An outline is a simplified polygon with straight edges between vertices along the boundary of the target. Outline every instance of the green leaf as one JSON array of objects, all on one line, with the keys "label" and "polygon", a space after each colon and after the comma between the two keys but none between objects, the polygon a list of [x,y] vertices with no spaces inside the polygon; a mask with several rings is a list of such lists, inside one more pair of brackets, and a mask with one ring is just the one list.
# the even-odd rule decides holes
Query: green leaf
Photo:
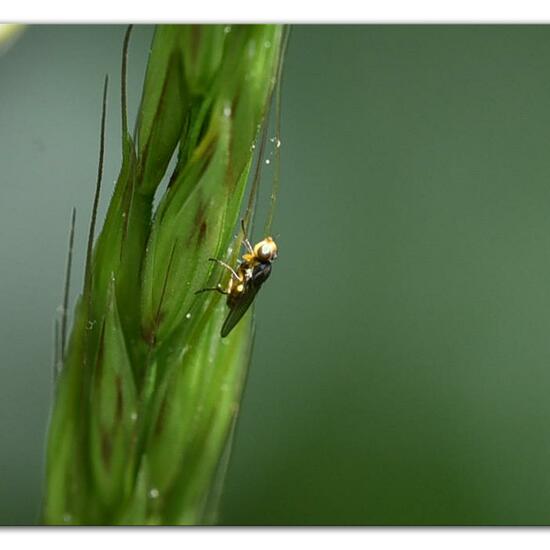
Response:
[{"label": "green leaf", "polygon": [[152,195],[160,182],[180,138],[183,124],[189,108],[189,93],[183,79],[182,54],[179,35],[181,31],[177,25],[158,26],[154,37],[145,80],[137,130],[138,156],[139,160],[138,177],[140,193]]},{"label": "green leaf", "polygon": [[[246,317],[230,337],[222,340],[219,335],[221,325],[227,312],[224,303],[220,300],[204,328],[182,353],[157,391],[154,406],[156,412],[149,438],[147,453],[150,466],[151,486],[159,493],[155,505],[155,514],[168,524],[192,524],[200,522],[209,493],[203,487],[210,487],[229,437],[239,404],[247,369],[251,343],[251,313]],[[173,457],[169,462],[167,456]]]},{"label": "green leaf", "polygon": [[108,310],[102,324],[90,388],[90,435],[92,475],[97,494],[107,514],[112,513],[126,500],[133,491],[135,456],[132,451],[136,438],[136,423],[138,415],[137,395],[129,356],[119,318],[115,293],[115,282],[113,277]]}]

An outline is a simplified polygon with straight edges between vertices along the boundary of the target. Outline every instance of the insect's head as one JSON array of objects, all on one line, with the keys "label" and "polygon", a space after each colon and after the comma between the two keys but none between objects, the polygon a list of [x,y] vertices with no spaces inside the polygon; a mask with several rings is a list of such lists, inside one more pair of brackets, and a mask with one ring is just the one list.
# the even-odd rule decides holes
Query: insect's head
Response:
[{"label": "insect's head", "polygon": [[277,259],[277,246],[275,242],[271,237],[268,237],[258,243],[254,247],[254,253],[260,262],[268,262]]}]

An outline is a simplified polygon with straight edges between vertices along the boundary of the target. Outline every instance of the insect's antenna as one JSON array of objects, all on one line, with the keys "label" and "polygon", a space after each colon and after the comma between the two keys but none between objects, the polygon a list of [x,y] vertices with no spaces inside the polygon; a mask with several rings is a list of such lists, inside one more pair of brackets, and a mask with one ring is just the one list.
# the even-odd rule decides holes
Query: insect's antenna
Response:
[{"label": "insect's antenna", "polygon": [[[284,26],[282,41],[278,62],[276,76],[277,81],[275,94],[276,118],[276,141],[275,164],[274,177],[271,196],[271,206],[269,215],[266,225],[266,234],[268,234],[271,228],[276,198],[278,191],[280,175],[280,126],[281,82],[283,64],[289,36],[290,30],[289,26]],[[273,96],[270,95],[267,102],[268,108],[267,108],[261,136],[260,147],[257,157],[256,162],[254,178],[249,196],[243,225],[249,235],[252,230],[255,207],[259,193],[262,167],[265,152],[269,122],[269,108]]]},{"label": "insect's antenna", "polygon": [[[255,206],[259,192],[259,187],[261,176],[262,164],[266,145],[268,128],[269,122],[267,117],[265,119],[261,136],[260,147],[257,157],[253,182],[248,199],[247,207],[244,216],[243,227],[246,231],[246,233],[250,234],[252,230]],[[245,234],[242,238],[246,238]]]},{"label": "insect's antenna", "polygon": [[126,31],[123,44],[123,51],[121,71],[121,101],[122,123],[122,129],[123,149],[124,147],[124,142],[125,138],[128,133],[128,129],[127,120],[128,116],[127,109],[127,70],[128,52],[130,36],[134,25],[129,25]]},{"label": "insect's antenna", "polygon": [[280,176],[280,159],[281,137],[281,101],[282,79],[284,62],[290,33],[290,26],[285,26],[283,32],[282,43],[278,61],[276,89],[275,94],[275,158],[271,197],[271,203],[268,217],[266,223],[264,233],[266,235],[270,235],[273,218],[276,205],[276,200],[279,192]]},{"label": "insect's antenna", "polygon": [[76,216],[76,208],[73,207],[72,212],[71,222],[69,236],[69,241],[65,276],[64,287],[64,293],[62,307],[60,326],[60,360],[64,360],[65,356],[67,331],[68,310],[70,287],[74,240]]},{"label": "insect's antenna", "polygon": [[104,83],[102,105],[102,110],[100,134],[100,140],[99,153],[98,168],[96,186],[89,231],[88,239],[85,274],[85,292],[90,293],[91,288],[91,266],[93,246],[98,207],[102,181],[105,141],[105,126],[107,99],[108,81],[108,75],[106,75]]}]

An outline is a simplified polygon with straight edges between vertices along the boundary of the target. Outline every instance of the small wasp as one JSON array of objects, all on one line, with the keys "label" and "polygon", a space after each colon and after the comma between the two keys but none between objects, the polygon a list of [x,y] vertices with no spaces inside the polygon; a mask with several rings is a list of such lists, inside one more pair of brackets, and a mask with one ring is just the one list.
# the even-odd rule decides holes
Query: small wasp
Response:
[{"label": "small wasp", "polygon": [[209,257],[209,261],[214,261],[229,271],[231,275],[227,288],[225,290],[219,283],[216,287],[200,289],[196,294],[207,291],[216,291],[227,296],[227,303],[229,311],[221,330],[221,337],[226,337],[241,319],[253,302],[256,295],[263,284],[270,277],[273,262],[277,257],[277,246],[274,240],[269,236],[252,246],[246,235],[244,220],[240,220],[243,233],[243,243],[247,251],[242,257],[242,259],[236,269],[221,260]]}]

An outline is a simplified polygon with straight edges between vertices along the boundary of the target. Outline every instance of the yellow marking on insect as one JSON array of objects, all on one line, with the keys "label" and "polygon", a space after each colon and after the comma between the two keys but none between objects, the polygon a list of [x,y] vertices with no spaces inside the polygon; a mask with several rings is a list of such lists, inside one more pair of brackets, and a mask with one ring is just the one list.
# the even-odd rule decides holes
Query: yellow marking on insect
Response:
[{"label": "yellow marking on insect", "polygon": [[238,322],[253,302],[258,291],[271,273],[272,263],[277,257],[278,248],[272,237],[267,237],[252,247],[245,234],[243,244],[245,244],[249,252],[242,255],[242,259],[235,269],[221,260],[213,259],[230,273],[230,278],[225,289],[220,285],[214,288],[207,288],[197,291],[197,293],[216,290],[227,296],[227,304],[229,308],[229,313],[223,325],[221,333],[222,337],[227,336],[232,329]]}]

